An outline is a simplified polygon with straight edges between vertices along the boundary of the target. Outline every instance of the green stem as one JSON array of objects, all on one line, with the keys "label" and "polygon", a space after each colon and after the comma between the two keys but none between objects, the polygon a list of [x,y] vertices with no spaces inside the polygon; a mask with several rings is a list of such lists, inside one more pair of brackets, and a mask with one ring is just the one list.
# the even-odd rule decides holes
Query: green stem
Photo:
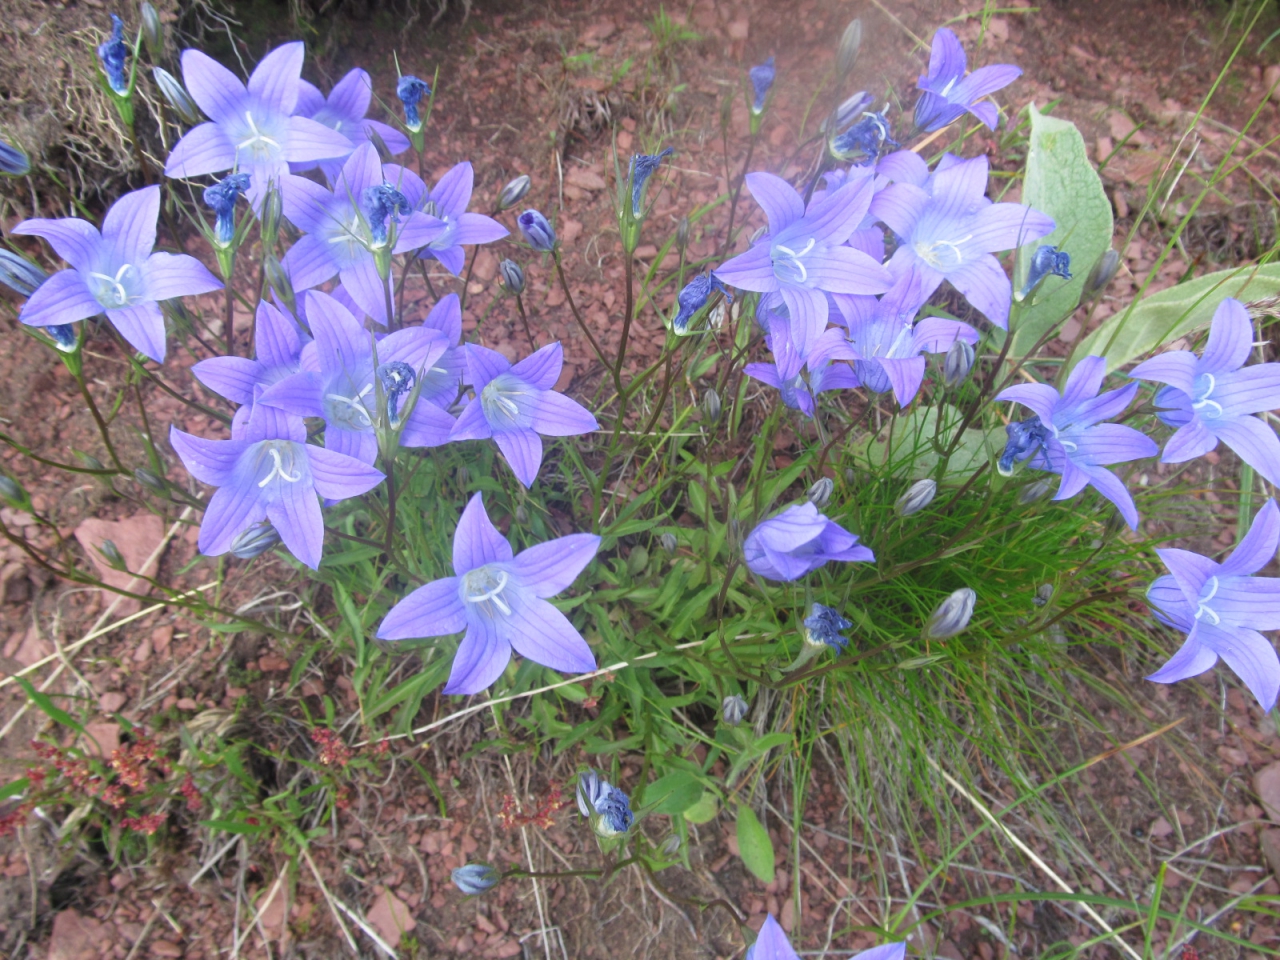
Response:
[{"label": "green stem", "polygon": [[111,441],[108,428],[88,388],[82,371],[74,375],[81,394],[97,426],[107,451],[118,472],[123,473],[125,469]]},{"label": "green stem", "polygon": [[614,373],[615,390],[621,398],[623,390],[620,378],[606,359],[597,341],[582,317],[567,283],[567,279],[563,269],[559,250],[557,246],[553,253],[553,258],[559,281],[576,322],[588,340],[599,361],[605,369]]},{"label": "green stem", "polygon": [[531,352],[535,352],[537,348],[533,337],[532,336],[529,323],[523,302],[522,295],[516,294],[515,298],[518,311],[529,345]]}]

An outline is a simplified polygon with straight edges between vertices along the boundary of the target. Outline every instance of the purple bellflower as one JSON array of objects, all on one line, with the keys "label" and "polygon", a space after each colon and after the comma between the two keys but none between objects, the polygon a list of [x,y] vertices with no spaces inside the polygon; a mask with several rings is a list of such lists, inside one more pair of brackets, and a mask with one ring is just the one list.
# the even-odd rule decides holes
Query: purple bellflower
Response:
[{"label": "purple bellflower", "polygon": [[1100,422],[1121,415],[1137,393],[1138,383],[1098,395],[1107,369],[1103,357],[1091,356],[1082,359],[1070,373],[1061,396],[1053,387],[1043,383],[1015,385],[1001,392],[995,399],[1017,402],[1034,412],[1033,420],[1008,424],[1009,441],[998,465],[1001,474],[1010,475],[1014,460],[1030,459],[1031,467],[1061,474],[1062,479],[1054,500],[1070,499],[1089,484],[1115,505],[1131,528],[1136,530],[1139,517],[1132,498],[1122,481],[1104,467],[1155,455],[1158,448],[1152,440],[1130,426]]},{"label": "purple bellflower", "polygon": [[967,63],[965,52],[957,37],[950,29],[940,28],[934,35],[928,73],[918,79],[918,88],[923,91],[915,107],[915,124],[924,132],[940,130],[969,112],[990,129],[995,130],[999,117],[995,105],[982,99],[1011,83],[1022,74],[1021,68],[1010,65],[991,65],[977,69],[966,77]]},{"label": "purple bellflower", "polygon": [[758,115],[763,112],[768,95],[774,83],[776,76],[775,60],[774,56],[770,56],[766,61],[753,67],[748,71],[754,95],[751,105],[751,113]]},{"label": "purple bellflower", "polygon": [[112,91],[120,96],[129,93],[129,83],[125,68],[129,50],[123,39],[123,22],[117,14],[111,13],[112,31],[108,39],[98,46],[97,52],[105,76]]},{"label": "purple bellflower", "polygon": [[778,390],[785,406],[798,410],[810,419],[814,416],[817,394],[825,391],[856,388],[861,382],[848,364],[833,361],[854,359],[854,353],[841,331],[829,328],[817,338],[807,357],[801,358],[790,339],[789,321],[784,313],[761,313],[758,309],[757,316],[768,328],[766,339],[774,358],[772,363],[749,363],[743,370],[747,375]]},{"label": "purple bellflower", "polygon": [[387,180],[403,191],[414,211],[421,211],[429,239],[421,247],[417,256],[422,259],[435,258],[454,276],[461,275],[465,260],[464,245],[486,244],[508,236],[508,229],[491,217],[467,211],[474,189],[474,175],[471,163],[464,161],[451,168],[429,192],[416,173],[403,167],[389,164],[385,168]]},{"label": "purple bellflower", "polygon": [[689,321],[703,308],[714,291],[720,291],[731,304],[733,300],[732,294],[716,274],[712,273],[700,274],[687,283],[677,296],[678,311],[672,322],[672,330],[681,337],[687,333]]},{"label": "purple bellflower", "polygon": [[926,317],[915,323],[915,316],[923,302],[921,281],[916,269],[907,271],[882,298],[833,295],[834,299],[844,318],[850,344],[856,356],[854,368],[862,385],[875,393],[892,390],[900,406],[905,407],[916,397],[925,372],[926,362],[923,353],[946,353],[957,340],[974,345],[979,339],[978,332],[963,322],[937,317]]},{"label": "purple bellflower", "polygon": [[1171,683],[1207,672],[1221,656],[1255,696],[1265,712],[1274,708],[1280,688],[1280,661],[1274,647],[1259,631],[1280,629],[1280,579],[1252,576],[1273,561],[1280,541],[1280,510],[1274,500],[1269,500],[1258,513],[1248,533],[1222,564],[1193,552],[1177,549],[1157,549],[1158,555],[1172,574],[1159,577],[1148,590],[1147,597],[1158,620],[1188,634],[1184,644],[1160,670],[1146,678],[1155,682]]},{"label": "purple bellflower", "polygon": [[754,172],[746,176],[747,186],[768,217],[769,233],[744,253],[722,264],[715,272],[722,281],[739,288],[763,293],[779,292],[789,312],[792,339],[801,355],[805,357],[827,325],[829,309],[826,293],[879,294],[890,288],[891,278],[884,266],[863,252],[844,245],[869,210],[874,186],[870,177],[856,178],[805,207],[801,196],[788,182],[770,173]]},{"label": "purple bellflower", "polygon": [[232,170],[249,174],[252,180],[247,193],[255,210],[260,210],[270,186],[284,183],[291,163],[307,164],[346,156],[354,149],[348,137],[311,118],[292,115],[297,104],[305,46],[299,41],[276,47],[256,66],[246,85],[225,67],[198,50],[187,49],[182,56],[184,82],[192,98],[211,120],[192,128],[175,146],[165,165],[167,177],[186,178]]},{"label": "purple bellflower", "polygon": [[388,220],[394,221],[398,202],[377,190],[388,182],[387,171],[394,173],[400,168],[383,167],[372,144],[364,143],[353,152],[344,164],[332,191],[302,177],[286,176],[283,194],[284,214],[305,234],[287,253],[282,263],[296,290],[314,287],[339,275],[343,287],[361,310],[381,325],[388,325],[386,285],[379,271],[377,254],[400,253],[418,249],[439,231],[427,216],[414,211],[394,230],[394,241],[388,236]]},{"label": "purple bellflower", "polygon": [[470,384],[476,396],[461,412],[449,438],[454,441],[492,438],[522,484],[531,488],[540,468],[543,452],[541,436],[575,436],[598,429],[598,423],[591,413],[575,401],[552,390],[563,368],[563,353],[559,342],[544,346],[513,366],[501,353],[472,344],[465,345]]},{"label": "purple bellflower", "polygon": [[299,371],[299,357],[304,343],[297,324],[285,311],[265,301],[260,301],[257,308],[254,330],[255,359],[227,356],[210,358],[199,362],[192,367],[192,373],[205,387],[226,399],[243,406],[236,413],[233,425],[250,415],[257,394]]},{"label": "purple bellflower", "polygon": [[[372,142],[374,135],[380,138],[392,156],[409,149],[409,140],[395,127],[366,117],[372,97],[372,79],[367,71],[356,67],[335,84],[327,98],[313,84],[301,79],[294,116],[308,117],[349,138],[357,145],[363,142]],[[291,172],[299,173],[316,166],[320,168],[330,184],[335,184],[342,167],[340,160],[326,160],[312,163],[290,164]]]},{"label": "purple bellflower", "polygon": [[1262,363],[1245,367],[1254,342],[1253,324],[1243,303],[1228,297],[1216,309],[1202,358],[1188,351],[1170,351],[1143,362],[1131,371],[1130,377],[1169,384],[1157,392],[1155,399],[1162,422],[1178,428],[1165,446],[1161,461],[1177,464],[1210,452],[1222,440],[1272,485],[1280,485],[1280,440],[1273,429],[1253,414],[1280,408],[1280,363]]},{"label": "purple bellflower", "polygon": [[[913,265],[920,271],[923,297],[927,299],[946,279],[995,325],[1007,330],[1012,294],[1011,280],[992,253],[1012,249],[1048,234],[1056,227],[1052,218],[1027,206],[1011,203],[992,203],[985,197],[989,164],[985,156],[962,161],[949,154],[943,157],[934,173],[922,183],[899,180],[881,189],[871,204],[871,212],[892,230],[900,240],[889,266],[896,277]],[[884,159],[895,159],[889,170],[898,173],[897,153]]]},{"label": "purple bellflower", "polygon": [[[747,949],[744,960],[800,960],[780,925],[774,918],[772,914],[768,914],[754,944]],[[906,951],[906,943],[900,942],[877,946],[854,955],[850,960],[904,960]]]},{"label": "purple bellflower", "polygon": [[113,325],[132,346],[155,361],[163,362],[166,349],[164,319],[157,302],[221,289],[222,285],[199,261],[189,255],[153,252],[160,204],[160,186],[151,186],[124,195],[109,209],[103,221],[101,233],[87,221],[76,218],[26,220],[14,227],[13,234],[41,236],[73,268],[54,274],[34,292],[18,314],[20,322],[41,327],[63,325],[105,313]]},{"label": "purple bellflower", "polygon": [[204,555],[217,556],[228,552],[237,536],[265,519],[270,521],[291,553],[310,568],[317,569],[321,560],[324,526],[318,495],[336,501],[363,494],[385,479],[382,473],[356,459],[306,443],[306,427],[300,419],[258,402],[251,416],[233,430],[231,440],[208,440],[171,428],[170,441],[193,478],[218,488],[210,500],[199,532],[198,547]]},{"label": "purple bellflower", "polygon": [[248,190],[251,180],[250,174],[235,173],[228,175],[218,182],[206,188],[203,193],[204,203],[215,213],[215,237],[217,244],[226,247],[233,242],[235,231],[235,205],[241,194]]},{"label": "purple bellflower", "polygon": [[858,544],[858,538],[820,513],[812,502],[790,506],[774,517],[761,522],[746,537],[743,546],[747,567],[758,575],[772,580],[793,581],[833,560],[850,562],[875,560],[872,550]]},{"label": "purple bellflower", "polygon": [[[370,335],[342,305],[322,292],[310,291],[307,297],[307,315],[314,338],[314,352],[303,353],[303,370],[280,381],[262,393],[257,402],[274,406],[300,417],[322,417],[325,422],[325,447],[371,465],[379,455],[376,428],[380,419],[377,408],[375,378],[381,383],[390,427],[399,427],[404,401],[417,379],[431,369],[450,346],[440,331],[426,326],[405,328],[385,336],[376,343],[376,366]],[[404,421],[399,443],[406,447],[433,447],[447,443],[454,420],[444,409],[432,403],[416,403]]]},{"label": "purple bellflower", "polygon": [[517,555],[488,518],[480,492],[474,495],[464,510],[454,536],[452,560],[455,576],[435,580],[413,591],[392,608],[379,626],[377,636],[387,641],[451,635],[464,631],[444,693],[449,694],[474,694],[492,685],[506,668],[513,649],[527,659],[555,670],[574,673],[594,670],[597,664],[585,640],[566,617],[546,600],[568,588],[597,553],[601,538],[591,534],[573,534],[532,546]]}]

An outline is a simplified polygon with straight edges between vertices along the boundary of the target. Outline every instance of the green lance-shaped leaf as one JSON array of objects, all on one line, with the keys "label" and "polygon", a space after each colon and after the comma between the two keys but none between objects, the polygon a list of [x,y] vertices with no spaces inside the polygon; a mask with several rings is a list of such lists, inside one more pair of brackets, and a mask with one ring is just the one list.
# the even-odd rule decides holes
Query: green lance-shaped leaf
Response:
[{"label": "green lance-shaped leaf", "polygon": [[1073,363],[1090,354],[1106,357],[1109,372],[1188,334],[1206,328],[1218,306],[1228,297],[1250,302],[1280,295],[1280,264],[1272,263],[1256,267],[1248,266],[1212,273],[1147,296],[1127,310],[1108,318],[1079,344],[1073,357]]},{"label": "green lance-shaped leaf", "polygon": [[745,804],[740,804],[738,809],[736,830],[740,856],[748,870],[764,883],[771,883],[774,879],[774,852],[772,842],[767,831],[750,807]]},{"label": "green lance-shaped leaf", "polygon": [[1053,325],[1076,309],[1088,272],[1111,245],[1113,230],[1112,210],[1099,176],[1088,157],[1082,135],[1073,123],[1040,113],[1033,103],[1030,107],[1031,137],[1021,202],[1053,217],[1057,226],[1051,234],[1018,250],[1013,283],[1015,302],[1026,280],[1031,256],[1039,245],[1053,245],[1070,255],[1073,279],[1065,282],[1054,276],[1047,277],[1015,311],[1014,339],[1010,356],[1022,357]]}]

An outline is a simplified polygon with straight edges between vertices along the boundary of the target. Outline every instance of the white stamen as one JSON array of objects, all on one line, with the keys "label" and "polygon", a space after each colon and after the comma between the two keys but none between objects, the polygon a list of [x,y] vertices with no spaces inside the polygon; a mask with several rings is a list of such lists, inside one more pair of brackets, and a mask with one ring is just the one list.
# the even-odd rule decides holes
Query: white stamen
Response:
[{"label": "white stamen", "polygon": [[508,574],[503,571],[496,571],[497,583],[493,588],[478,595],[473,595],[467,591],[464,596],[468,602],[478,604],[491,599],[501,613],[509,616],[512,612],[510,607],[500,596],[508,581]]},{"label": "white stamen", "polygon": [[1216,380],[1212,374],[1207,373],[1202,376],[1207,378],[1209,383],[1208,388],[1192,406],[1196,410],[1200,410],[1206,407],[1212,407],[1216,412],[1209,414],[1205,414],[1211,419],[1217,419],[1221,417],[1223,413],[1223,407],[1216,401],[1209,399],[1216,386]]},{"label": "white stamen", "polygon": [[264,488],[273,479],[277,476],[289,483],[300,481],[301,477],[300,472],[293,475],[288,474],[284,469],[281,454],[276,446],[269,446],[268,451],[273,461],[272,471],[258,483],[259,488]]},{"label": "white stamen", "polygon": [[124,264],[117,271],[114,277],[100,273],[94,272],[89,273],[90,276],[104,281],[112,286],[117,305],[124,306],[129,302],[129,296],[121,281],[126,272],[132,268],[132,264]]},{"label": "white stamen", "polygon": [[342,394],[332,393],[326,394],[326,399],[346,404],[361,421],[364,426],[372,426],[372,420],[367,410],[361,400],[373,390],[373,385],[369,384],[358,394],[354,397],[348,397]]},{"label": "white stamen", "polygon": [[1218,578],[1215,576],[1210,578],[1209,583],[1211,587],[1209,594],[1197,603],[1197,610],[1194,619],[1199,620],[1206,615],[1212,618],[1210,624],[1217,626],[1220,622],[1220,616],[1207,605],[1217,593],[1219,586]]},{"label": "white stamen", "polygon": [[816,238],[810,238],[804,248],[798,252],[780,244],[774,246],[774,251],[784,254],[786,258],[800,273],[800,283],[807,282],[807,269],[799,258],[804,256],[812,250],[816,243]]},{"label": "white stamen", "polygon": [[237,144],[237,152],[241,149],[252,146],[257,143],[266,143],[277,149],[281,148],[279,142],[272,138],[263,135],[257,128],[250,111],[246,111],[245,118],[248,125],[253,134],[253,136]]}]

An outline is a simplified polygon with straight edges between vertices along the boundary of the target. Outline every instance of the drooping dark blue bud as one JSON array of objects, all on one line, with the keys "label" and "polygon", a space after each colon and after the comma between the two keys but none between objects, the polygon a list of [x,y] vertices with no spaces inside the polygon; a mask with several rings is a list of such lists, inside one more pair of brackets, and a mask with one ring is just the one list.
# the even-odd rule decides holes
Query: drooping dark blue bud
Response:
[{"label": "drooping dark blue bud", "polygon": [[464,894],[471,896],[482,894],[495,886],[500,881],[501,876],[495,868],[487,864],[475,863],[455,868],[451,873],[452,882]]},{"label": "drooping dark blue bud", "polygon": [[630,168],[630,175],[632,194],[632,212],[634,217],[639,217],[641,213],[642,194],[648,180],[659,166],[662,160],[674,152],[673,147],[668,147],[656,155],[633,155]]},{"label": "drooping dark blue bud", "polygon": [[111,13],[112,27],[111,37],[98,46],[97,51],[104,74],[112,91],[121,96],[129,94],[129,86],[125,71],[128,49],[123,40],[123,22],[119,16]]},{"label": "drooping dark blue bud", "polygon": [[411,391],[416,380],[415,372],[409,364],[403,361],[390,361],[379,366],[377,372],[386,395],[389,418],[393,426],[398,425],[398,410],[400,400]]},{"label": "drooping dark blue bud", "polygon": [[80,346],[78,331],[74,323],[44,327],[44,332],[52,339],[56,348],[61,352],[71,354],[77,352]]},{"label": "drooping dark blue bud", "polygon": [[554,250],[557,242],[556,232],[545,216],[539,211],[531,209],[523,212],[518,218],[517,223],[522,235],[531,247],[542,252],[550,252]]},{"label": "drooping dark blue bud", "polygon": [[506,210],[520,202],[529,191],[532,183],[530,175],[519,175],[506,184],[499,195],[498,204],[498,210]]},{"label": "drooping dark blue bud", "polygon": [[858,166],[867,166],[875,163],[886,146],[894,148],[900,147],[900,143],[892,138],[888,121],[883,112],[865,112],[862,118],[846,131],[830,139],[830,151],[835,159]]},{"label": "drooping dark blue bud", "polygon": [[230,545],[229,552],[238,559],[247,560],[253,559],[267,551],[280,541],[279,533],[271,523],[262,523],[251,527],[237,535]]},{"label": "drooping dark blue bud", "polygon": [[838,652],[843,652],[850,641],[843,635],[843,631],[847,630],[853,625],[851,621],[843,617],[833,608],[817,603],[812,603],[810,615],[803,620],[805,642],[812,645],[823,645],[830,646]]},{"label": "drooping dark blue bud", "polygon": [[721,280],[713,272],[694,277],[677,295],[678,311],[672,322],[673,331],[682,337],[687,331],[689,321],[705,306],[712,293],[717,290],[723,293],[727,300],[732,303],[732,294]]},{"label": "drooping dark blue bud", "polygon": [[763,63],[749,69],[749,76],[753,87],[754,97],[751,107],[753,113],[758,115],[763,112],[766,100],[776,77],[775,58],[771,56]]},{"label": "drooping dark blue bud", "polygon": [[0,140],[0,173],[12,176],[24,176],[30,172],[30,160],[26,153],[19,148],[5,141]]},{"label": "drooping dark blue bud", "polygon": [[431,92],[430,85],[416,76],[406,75],[400,78],[397,85],[397,95],[404,107],[406,119],[406,126],[413,130],[420,130],[422,126],[422,120],[419,110],[419,106],[424,96],[429,96]]},{"label": "drooping dark blue bud", "polygon": [[1051,274],[1066,280],[1072,279],[1070,268],[1070,256],[1065,252],[1060,252],[1055,245],[1041,245],[1033,253],[1026,282],[1019,295],[1020,300],[1025,299],[1040,283],[1045,277]]},{"label": "drooping dark blue bud", "polygon": [[251,178],[248,173],[232,173],[203,191],[203,201],[215,214],[215,237],[218,244],[225,247],[232,243],[235,235],[235,217],[234,213],[237,200],[250,186]]},{"label": "drooping dark blue bud", "polygon": [[399,223],[398,213],[409,214],[412,209],[405,195],[389,183],[384,182],[365,189],[362,197],[374,245],[383,247],[388,241],[388,230],[391,223]]},{"label": "drooping dark blue bud", "polygon": [[516,296],[523,294],[526,283],[525,275],[521,267],[514,260],[504,259],[499,265],[499,271],[503,288],[509,295]]},{"label": "drooping dark blue bud", "polygon": [[24,258],[8,250],[0,249],[0,282],[25,297],[30,297],[47,278],[44,271]]},{"label": "drooping dark blue bud", "polygon": [[1011,476],[1014,462],[1026,459],[1049,440],[1050,432],[1038,416],[1019,422],[1012,422],[1006,425],[1007,443],[997,463],[998,472],[1004,476]]}]

